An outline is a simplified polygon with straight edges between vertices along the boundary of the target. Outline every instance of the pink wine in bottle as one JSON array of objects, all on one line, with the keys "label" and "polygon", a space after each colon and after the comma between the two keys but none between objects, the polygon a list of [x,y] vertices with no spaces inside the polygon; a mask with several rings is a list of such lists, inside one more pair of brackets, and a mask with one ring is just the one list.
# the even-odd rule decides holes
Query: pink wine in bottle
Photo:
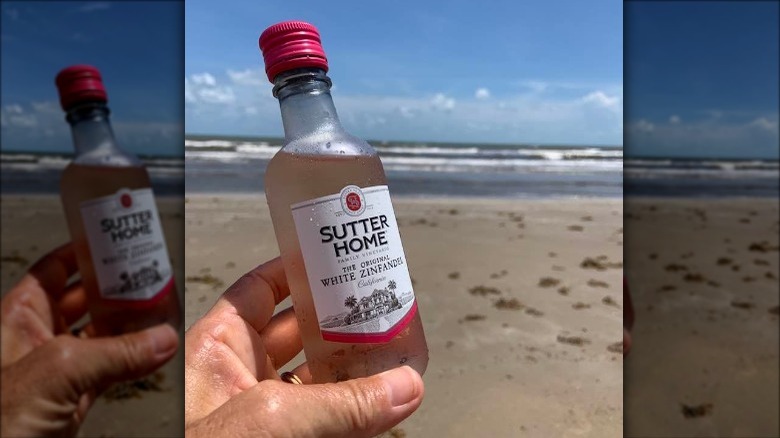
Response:
[{"label": "pink wine in bottle", "polygon": [[327,75],[328,65],[317,28],[308,23],[290,20],[265,29],[259,39],[268,78],[274,85],[273,93],[280,103],[285,134],[284,146],[269,163],[265,175],[265,191],[303,342],[306,359],[315,383],[332,382],[370,375],[407,364],[423,374],[428,364],[428,349],[393,208],[380,158],[369,144],[347,133],[339,122],[330,92],[331,82]]},{"label": "pink wine in bottle", "polygon": [[82,282],[87,296],[90,316],[97,336],[110,336],[143,329],[161,323],[169,323],[177,329],[180,323],[180,312],[174,277],[148,173],[140,160],[117,146],[109,121],[106,94],[99,71],[92,66],[78,65],[63,69],[56,77],[62,107],[67,114],[66,119],[71,127],[76,152],[72,161],[63,172],[60,187],[62,200]]}]

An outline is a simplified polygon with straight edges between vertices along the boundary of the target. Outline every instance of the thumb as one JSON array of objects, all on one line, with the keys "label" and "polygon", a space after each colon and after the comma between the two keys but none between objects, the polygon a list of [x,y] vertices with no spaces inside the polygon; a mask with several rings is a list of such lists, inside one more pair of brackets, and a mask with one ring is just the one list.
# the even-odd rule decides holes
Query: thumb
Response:
[{"label": "thumb", "polygon": [[145,330],[113,337],[73,340],[65,349],[71,352],[61,351],[62,355],[69,358],[63,362],[62,374],[71,384],[75,390],[82,394],[94,389],[102,388],[114,382],[141,377],[148,374],[165,363],[175,354],[179,342],[177,332],[169,324],[163,324]]},{"label": "thumb", "polygon": [[[369,377],[351,380],[338,383],[311,385],[302,385],[278,384],[297,393],[285,398],[286,404],[281,408],[286,414],[280,418],[298,418],[296,422],[288,422],[287,426],[296,430],[287,430],[291,436],[346,437],[372,437],[388,430],[413,413],[421,404],[424,393],[424,384],[419,374],[407,365]],[[259,384],[254,388],[265,393],[268,389]]]}]

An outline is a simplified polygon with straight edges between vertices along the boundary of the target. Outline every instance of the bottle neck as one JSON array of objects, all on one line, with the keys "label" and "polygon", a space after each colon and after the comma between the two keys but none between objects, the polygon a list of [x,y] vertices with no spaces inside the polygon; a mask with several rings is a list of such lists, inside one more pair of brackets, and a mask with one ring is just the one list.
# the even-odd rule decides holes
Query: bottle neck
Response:
[{"label": "bottle neck", "polygon": [[110,112],[105,103],[106,102],[89,102],[72,107],[68,110],[66,118],[71,127],[76,156],[80,156],[97,152],[109,152],[118,150],[109,119]]},{"label": "bottle neck", "polygon": [[287,141],[316,134],[331,132],[343,131],[330,93],[331,81],[322,69],[297,69],[281,73],[275,78],[273,93],[279,99],[285,135]]}]

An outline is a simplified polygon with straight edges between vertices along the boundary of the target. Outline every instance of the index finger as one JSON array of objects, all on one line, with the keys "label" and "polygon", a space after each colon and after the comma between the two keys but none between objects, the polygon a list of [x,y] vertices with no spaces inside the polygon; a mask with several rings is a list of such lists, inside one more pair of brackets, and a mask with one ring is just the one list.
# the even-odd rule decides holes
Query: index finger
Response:
[{"label": "index finger", "polygon": [[257,267],[245,274],[232,285],[227,290],[217,301],[204,317],[218,316],[222,311],[238,315],[259,332],[267,325],[274,313],[275,306],[289,295],[289,287],[281,259],[278,257]]}]

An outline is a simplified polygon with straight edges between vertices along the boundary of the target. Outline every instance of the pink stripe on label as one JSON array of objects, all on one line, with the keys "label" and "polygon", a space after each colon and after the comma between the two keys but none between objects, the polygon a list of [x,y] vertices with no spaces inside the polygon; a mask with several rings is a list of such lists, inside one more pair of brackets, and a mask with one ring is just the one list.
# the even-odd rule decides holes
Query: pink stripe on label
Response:
[{"label": "pink stripe on label", "polygon": [[406,328],[416,314],[417,310],[416,299],[413,305],[402,319],[386,332],[382,333],[342,333],[330,332],[322,330],[321,333],[324,340],[333,342],[350,343],[385,343],[391,340],[402,330]]}]

